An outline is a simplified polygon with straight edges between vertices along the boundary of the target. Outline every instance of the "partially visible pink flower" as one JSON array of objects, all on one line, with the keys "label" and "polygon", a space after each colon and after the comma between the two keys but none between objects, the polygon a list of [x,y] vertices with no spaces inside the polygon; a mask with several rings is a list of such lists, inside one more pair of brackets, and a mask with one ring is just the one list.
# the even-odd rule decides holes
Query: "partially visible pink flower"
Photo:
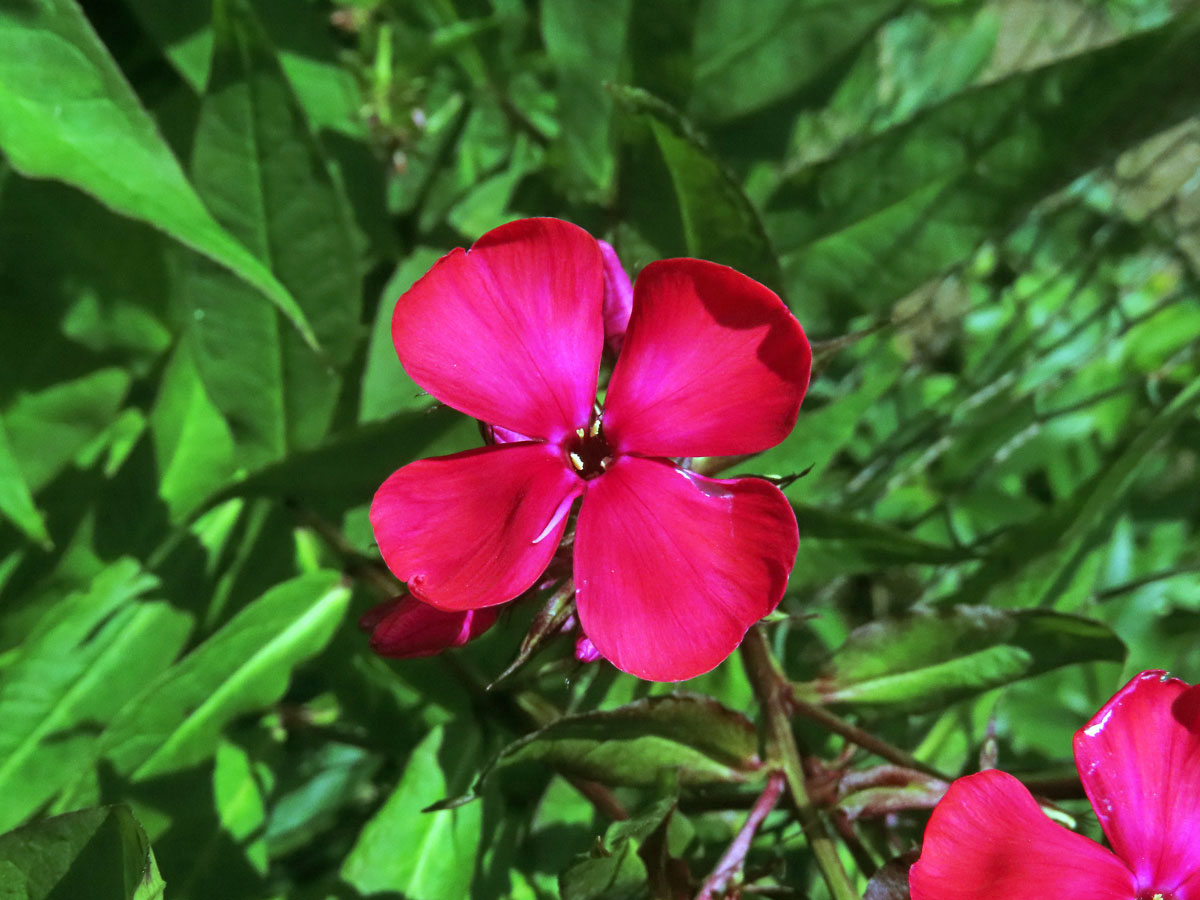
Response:
[{"label": "partially visible pink flower", "polygon": [[491,425],[494,445],[407,465],[387,479],[372,501],[371,522],[385,562],[419,599],[447,611],[473,610],[510,601],[536,583],[554,555],[575,502],[581,500],[572,552],[580,624],[598,652],[624,671],[652,680],[678,680],[701,674],[721,662],[740,642],[751,625],[778,606],[794,561],[798,538],[794,514],[780,490],[760,479],[713,480],[679,468],[673,458],[757,453],[783,440],[794,424],[811,370],[811,351],[802,329],[774,292],[727,267],[688,258],[648,264],[634,286],[628,325],[600,416],[595,410],[606,315],[617,328],[622,286],[602,245],[575,225],[552,219],[527,219],[496,228],[467,250],[448,253],[398,301],[393,320],[393,337],[399,358],[412,378],[438,400]]},{"label": "partially visible pink flower", "polygon": [[490,628],[499,616],[499,608],[495,607],[475,610],[449,612],[435,608],[408,595],[403,595],[373,607],[359,619],[359,628],[371,633],[370,647],[382,656],[397,658],[416,658],[435,655],[451,648],[463,646]]},{"label": "partially visible pink flower", "polygon": [[994,769],[956,780],[934,811],[925,833],[921,857],[909,873],[912,900],[965,900],[991,896],[1008,900],[1041,900],[1048,897],[1093,900],[1200,900],[1200,686],[1191,686],[1160,671],[1146,671],[1122,688],[1074,737],[1075,759],[1083,785],[1113,851],[1049,820],[1026,788],[1014,777]]}]

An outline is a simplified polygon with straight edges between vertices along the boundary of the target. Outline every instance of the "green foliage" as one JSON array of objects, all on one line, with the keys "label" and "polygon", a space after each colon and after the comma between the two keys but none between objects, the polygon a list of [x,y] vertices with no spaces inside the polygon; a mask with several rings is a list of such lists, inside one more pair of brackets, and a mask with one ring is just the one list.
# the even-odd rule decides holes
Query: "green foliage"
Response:
[{"label": "green foliage", "polygon": [[[792,720],[818,813],[845,816],[858,841],[843,861],[858,893],[902,896],[904,863],[867,875],[899,846],[914,847],[944,780],[990,761],[1033,781],[1071,772],[1070,735],[1135,671],[1158,667],[1200,681],[1200,53],[1200,12],[1169,0],[858,0],[414,0],[7,0],[0,7],[0,673],[0,897],[155,897],[190,898],[273,900],[694,897],[727,850],[778,762],[780,734],[766,727],[760,684],[735,659],[684,685],[649,685],[571,655],[569,592],[523,655],[522,636],[547,595],[523,600],[471,647],[429,660],[385,661],[371,655],[353,620],[400,588],[381,565],[366,511],[382,479],[409,461],[479,446],[478,424],[433,402],[400,368],[390,339],[394,302],[443,254],[520,215],[561,215],[612,243],[631,275],[662,256],[699,255],[746,271],[784,296],[814,342],[815,374],[795,431],[754,458],[694,463],[779,480],[796,510],[801,542],[785,600],[763,628],[788,684],[803,704]],[[762,822],[726,890],[828,898],[809,836],[786,796]],[[877,741],[855,748],[856,727]]]},{"label": "green foliage", "polygon": [[33,823],[0,836],[0,879],[5,897],[14,900],[54,900],[84,896],[98,900],[156,900],[164,896],[164,886],[144,831],[127,807],[111,806],[71,813]]}]

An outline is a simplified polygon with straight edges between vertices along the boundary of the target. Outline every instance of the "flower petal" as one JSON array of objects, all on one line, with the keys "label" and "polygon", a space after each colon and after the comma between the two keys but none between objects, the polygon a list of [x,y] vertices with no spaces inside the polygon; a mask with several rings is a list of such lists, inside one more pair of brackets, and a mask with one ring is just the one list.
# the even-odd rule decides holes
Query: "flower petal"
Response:
[{"label": "flower petal", "polygon": [[1135,871],[1140,889],[1172,893],[1200,869],[1200,755],[1200,690],[1159,671],[1146,671],[1133,678],[1074,737],[1075,758],[1083,784],[1114,851]]},{"label": "flower petal", "polygon": [[738,646],[749,627],[778,606],[799,545],[796,520],[788,502],[777,488],[760,479],[717,480],[701,477],[661,461],[620,456],[604,474],[589,483],[578,517],[574,552],[578,613],[583,631],[602,655],[622,670],[650,680],[669,681],[690,678],[714,668]]},{"label": "flower petal", "polygon": [[450,612],[441,610],[420,601],[409,595],[403,595],[372,608],[360,620],[360,627],[372,633],[370,641],[371,649],[383,656],[395,658],[416,658],[434,655],[451,648],[463,646],[490,628],[499,616],[499,607]]},{"label": "flower petal", "polygon": [[617,451],[668,457],[734,455],[761,451],[781,441],[792,430],[809,381],[812,353],[802,328],[774,292],[730,268],[700,260],[676,259],[650,263],[635,282],[632,318],[606,395],[604,419],[605,435]]},{"label": "flower petal", "polygon": [[594,404],[599,363],[604,341],[602,310],[605,287],[602,256],[596,241],[576,225],[553,219],[525,219],[502,226],[483,235],[468,252],[458,249],[445,256],[398,301],[393,317],[392,334],[398,356],[412,379],[437,399],[475,418],[525,434],[554,441],[589,422]]},{"label": "flower petal", "polygon": [[392,474],[375,494],[369,517],[386,564],[417,598],[445,610],[464,610],[493,605],[513,599],[534,584],[552,558],[565,527],[571,502],[583,492],[583,482],[569,469],[558,447],[543,443],[519,443],[484,448],[412,463]]},{"label": "flower petal", "polygon": [[912,900],[975,900],[984,896],[1013,900],[1043,900],[1048,897],[1083,898],[1090,900],[1132,900],[1136,895],[1132,873],[1112,853],[1100,845],[1051,821],[1044,815],[1027,789],[1015,777],[996,770],[990,770],[956,780],[933,812],[925,832],[921,855],[910,871],[909,881]]},{"label": "flower petal", "polygon": [[613,247],[603,240],[597,240],[603,257],[605,285],[603,306],[604,328],[606,345],[615,354],[620,354],[632,309],[633,287]]}]

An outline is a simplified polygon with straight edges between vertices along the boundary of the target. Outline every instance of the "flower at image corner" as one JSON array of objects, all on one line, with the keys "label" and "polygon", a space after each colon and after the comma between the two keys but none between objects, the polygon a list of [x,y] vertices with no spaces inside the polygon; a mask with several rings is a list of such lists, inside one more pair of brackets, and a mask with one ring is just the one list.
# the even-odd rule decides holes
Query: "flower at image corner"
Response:
[{"label": "flower at image corner", "polygon": [[984,897],[1029,900],[1051,897],[1093,900],[1200,900],[1200,686],[1191,686],[1160,671],[1146,671],[1127,683],[1074,737],[1074,751],[1080,778],[1112,850],[1057,824],[1044,815],[1027,789],[1016,778],[994,769],[956,780],[933,812],[925,833],[921,856],[909,874],[912,900],[961,900]]},{"label": "flower at image corner", "polygon": [[[774,292],[730,268],[695,259],[662,260],[644,267],[634,286],[627,330],[618,334],[628,288],[612,250],[574,225],[556,219],[525,219],[489,231],[470,248],[448,253],[397,302],[392,332],[399,359],[413,380],[439,401],[481,421],[503,438],[493,445],[407,465],[388,478],[373,498],[370,519],[385,562],[418,600],[447,612],[481,609],[512,600],[537,583],[559,546],[574,507],[579,507],[572,551],[578,617],[595,652],[631,674],[654,680],[681,680],[711,670],[733,651],[753,624],[778,606],[794,561],[799,536],[793,511],[783,494],[764,479],[710,479],[680,467],[679,458],[752,454],[778,444],[791,431],[808,384],[812,352],[799,324]],[[599,413],[596,396],[607,323],[608,349],[620,351]]]}]

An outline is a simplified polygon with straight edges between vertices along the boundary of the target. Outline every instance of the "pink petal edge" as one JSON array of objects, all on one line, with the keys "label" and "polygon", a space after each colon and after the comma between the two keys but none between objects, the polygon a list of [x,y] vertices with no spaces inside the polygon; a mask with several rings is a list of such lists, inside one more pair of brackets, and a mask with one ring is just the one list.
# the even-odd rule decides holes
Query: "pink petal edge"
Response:
[{"label": "pink petal edge", "polygon": [[589,482],[578,518],[574,552],[578,614],[583,631],[600,653],[620,669],[648,680],[675,681],[693,677],[714,668],[736,648],[749,628],[778,605],[795,559],[799,536],[793,511],[780,490],[760,479],[717,480],[702,477],[657,460],[621,456],[599,479]]},{"label": "pink petal edge", "polygon": [[910,871],[909,882],[912,900],[977,900],[983,896],[1009,900],[1044,900],[1049,897],[1095,900],[1135,900],[1134,876],[1112,852],[1048,819],[1026,788],[1015,777],[994,769],[957,779],[936,807],[926,829],[920,858]]},{"label": "pink petal edge", "polygon": [[1193,687],[1160,671],[1144,671],[1132,679],[1074,736],[1075,757],[1083,785],[1115,853],[1136,873],[1139,890],[1174,893],[1179,897],[1200,892],[1196,876],[1200,868],[1200,686]]},{"label": "pink petal edge", "polygon": [[603,256],[596,241],[582,229],[564,221],[544,218],[518,220],[485,233],[468,252],[458,249],[444,256],[396,303],[391,332],[400,361],[414,381],[439,400],[475,418],[527,435],[554,441],[589,422],[594,405],[599,364],[604,340],[603,306],[605,287]]},{"label": "pink petal edge", "polygon": [[386,564],[417,598],[443,610],[466,610],[510,601],[533,585],[549,563],[565,530],[570,503],[583,492],[584,484],[568,467],[558,447],[544,443],[517,443],[483,448],[408,464],[389,477],[375,494],[370,513],[371,524]]},{"label": "pink petal edge", "polygon": [[811,373],[811,349],[802,328],[777,295],[761,284],[725,266],[701,260],[673,259],[650,263],[635,282],[632,314],[625,341],[608,389],[604,417],[605,434],[617,451],[664,457],[734,455],[761,451],[782,441],[793,428]]}]

